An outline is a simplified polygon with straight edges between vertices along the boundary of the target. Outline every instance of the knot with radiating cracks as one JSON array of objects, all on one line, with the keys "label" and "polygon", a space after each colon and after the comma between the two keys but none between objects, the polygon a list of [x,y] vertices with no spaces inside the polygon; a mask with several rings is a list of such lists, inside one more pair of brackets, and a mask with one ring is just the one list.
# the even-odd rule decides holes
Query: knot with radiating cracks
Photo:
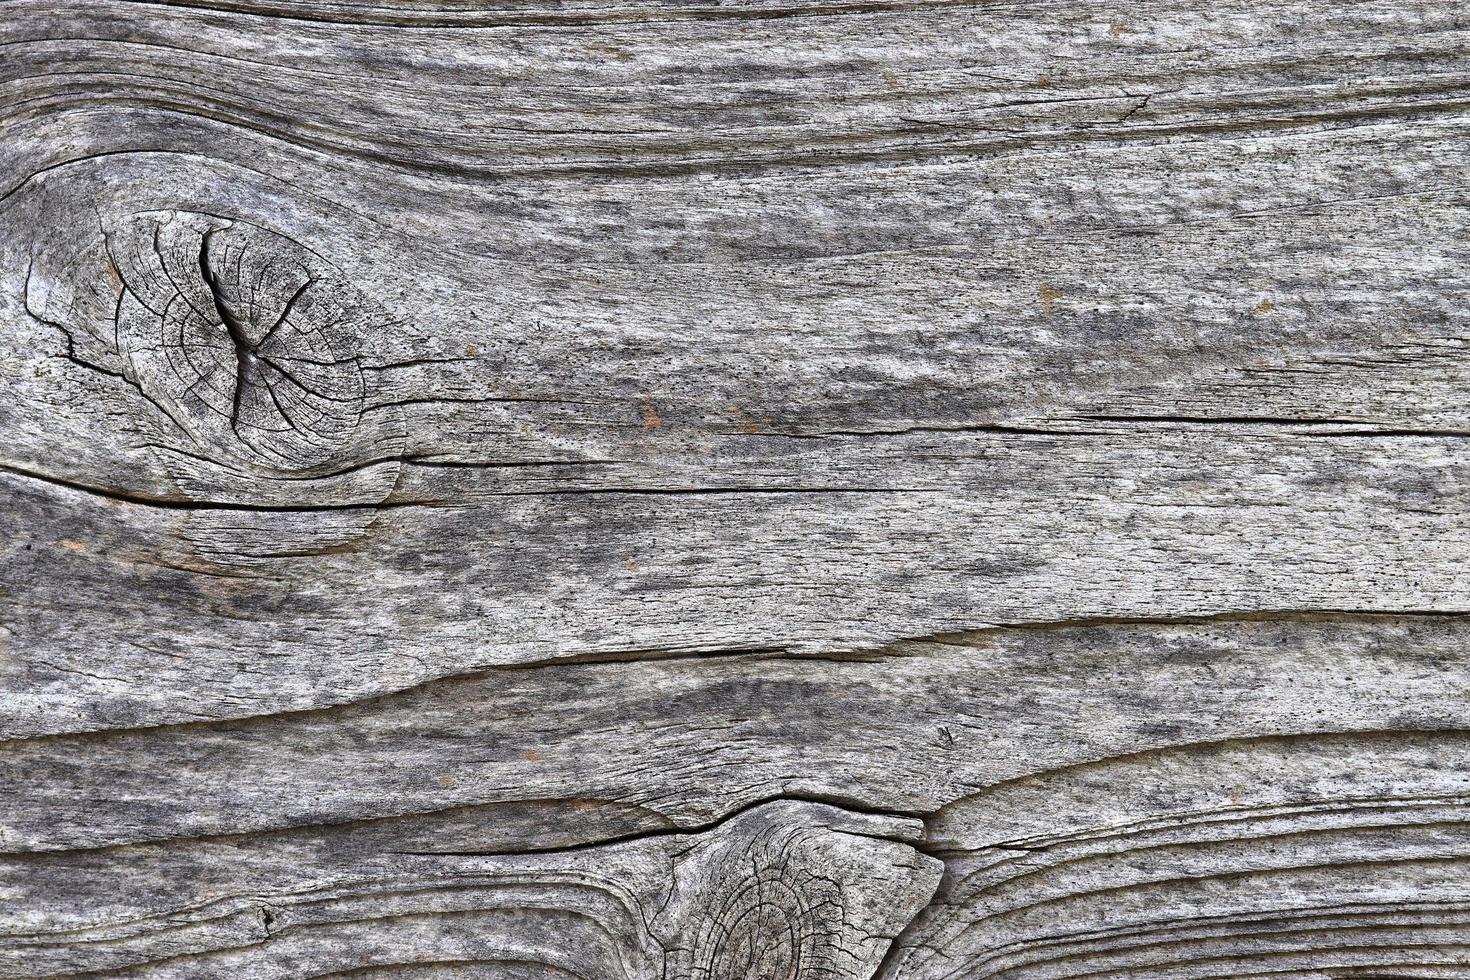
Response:
[{"label": "knot with radiating cracks", "polygon": [[[335,507],[373,507],[388,498],[398,478],[405,434],[401,412],[375,409],[371,378],[363,363],[377,358],[371,347],[392,342],[385,313],[332,264],[297,240],[245,221],[191,212],[140,212],[103,224],[97,245],[75,244],[71,260],[51,262],[56,271],[47,294],[69,302],[54,317],[92,321],[93,295],[104,291],[110,301],[105,322],[80,324],[120,366],[119,377],[131,386],[144,443],[155,454],[186,500],[240,507],[326,512]],[[282,548],[313,547],[357,533],[370,517],[339,515],[290,520],[292,536],[311,523],[334,527]],[[270,519],[236,515],[229,527]],[[239,542],[216,541],[222,554]],[[101,284],[89,292],[82,284],[89,281]]]},{"label": "knot with radiating cracks", "polygon": [[[226,334],[234,351],[236,368],[229,417],[232,429],[240,436],[241,411],[248,392],[254,395],[265,392],[279,419],[299,433],[306,434],[287,406],[273,383],[274,378],[284,379],[305,395],[331,399],[335,397],[297,378],[284,364],[293,359],[284,349],[279,333],[308,289],[318,281],[308,275],[289,297],[277,316],[263,331],[236,312],[219,272],[211,263],[210,246],[219,229],[211,228],[202,235],[199,256],[200,275],[210,292],[215,314],[218,318],[217,329]],[[270,427],[247,419],[245,425],[270,431]]]},{"label": "knot with radiating cracks", "polygon": [[109,236],[109,252],[121,280],[116,329],[119,346],[138,382],[209,455],[294,476],[322,475],[360,458],[358,448],[392,438],[393,433],[365,425],[366,387],[361,362],[361,343],[376,317],[370,305],[341,275],[296,241],[253,225],[194,215],[149,213],[134,216],[121,234]]}]

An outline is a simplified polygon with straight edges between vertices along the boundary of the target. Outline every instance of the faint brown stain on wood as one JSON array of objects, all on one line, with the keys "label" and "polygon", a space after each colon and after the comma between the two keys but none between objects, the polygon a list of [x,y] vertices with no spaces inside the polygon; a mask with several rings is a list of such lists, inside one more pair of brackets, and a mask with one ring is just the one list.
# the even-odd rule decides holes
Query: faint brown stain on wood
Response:
[{"label": "faint brown stain on wood", "polygon": [[1049,283],[1042,283],[1038,289],[1038,296],[1042,305],[1044,313],[1048,316],[1054,315],[1056,302],[1064,295],[1062,291]]},{"label": "faint brown stain on wood", "polygon": [[663,421],[651,397],[645,395],[640,404],[640,413],[644,428],[654,430],[662,427]]}]

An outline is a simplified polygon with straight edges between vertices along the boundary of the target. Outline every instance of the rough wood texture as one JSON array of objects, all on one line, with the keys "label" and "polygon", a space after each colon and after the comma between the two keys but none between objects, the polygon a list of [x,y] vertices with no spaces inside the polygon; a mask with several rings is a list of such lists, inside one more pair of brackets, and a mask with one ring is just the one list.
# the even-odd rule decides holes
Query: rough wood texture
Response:
[{"label": "rough wood texture", "polygon": [[1470,161],[1470,11],[1431,2],[811,0],[352,4],[320,0],[5,0],[0,13],[0,976],[624,978],[628,980],[1470,978],[1470,671],[1470,298],[1466,168]]}]

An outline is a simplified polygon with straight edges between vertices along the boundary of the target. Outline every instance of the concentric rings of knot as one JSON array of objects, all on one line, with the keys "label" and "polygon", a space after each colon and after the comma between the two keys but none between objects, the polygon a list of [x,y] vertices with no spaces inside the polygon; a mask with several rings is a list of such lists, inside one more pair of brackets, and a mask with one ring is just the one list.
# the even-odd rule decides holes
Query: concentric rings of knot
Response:
[{"label": "concentric rings of knot", "polygon": [[310,471],[340,457],[363,421],[364,384],[351,290],[317,257],[292,240],[257,227],[191,214],[139,214],[110,245],[123,284],[116,315],[117,344],[142,388],[202,445],[279,471]]},{"label": "concentric rings of knot", "polygon": [[733,864],[695,931],[692,980],[812,980],[841,976],[840,934],[843,921],[842,897],[837,882],[814,873],[779,846],[768,848],[758,844],[743,856],[754,861],[754,866]]}]

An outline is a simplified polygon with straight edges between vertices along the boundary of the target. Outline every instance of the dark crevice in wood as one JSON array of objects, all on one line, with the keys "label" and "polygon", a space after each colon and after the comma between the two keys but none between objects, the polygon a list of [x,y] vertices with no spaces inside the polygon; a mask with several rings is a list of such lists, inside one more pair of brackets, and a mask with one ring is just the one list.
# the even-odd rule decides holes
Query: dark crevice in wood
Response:
[{"label": "dark crevice in wood", "polygon": [[225,329],[234,352],[236,363],[235,384],[232,396],[231,426],[238,428],[241,402],[246,388],[251,384],[255,372],[256,352],[245,327],[226,300],[210,263],[210,243],[218,228],[212,226],[201,237],[198,261],[202,279],[209,291],[219,322]]},{"label": "dark crevice in wood", "polygon": [[527,468],[599,466],[612,466],[629,464],[630,460],[600,459],[571,459],[496,461],[490,460],[464,460],[446,459],[433,456],[405,456],[394,459],[406,465],[428,468],[459,469],[512,469]]},{"label": "dark crevice in wood", "polygon": [[284,513],[373,511],[421,507],[425,508],[451,506],[451,502],[439,500],[406,500],[371,503],[262,504],[226,501],[204,501],[160,496],[99,486],[32,470],[9,463],[0,463],[0,472],[116,502],[168,510],[189,511],[230,511],[276,513]]},{"label": "dark crevice in wood", "polygon": [[480,359],[473,357],[453,357],[441,358],[425,357],[404,361],[381,364],[360,364],[361,370],[366,371],[383,372],[397,370],[404,370],[422,366],[474,362]]},{"label": "dark crevice in wood", "polygon": [[[726,812],[718,818],[698,823],[624,834],[567,846],[535,848],[467,850],[390,850],[383,853],[421,857],[487,857],[523,854],[545,854],[576,853],[634,841],[686,836],[695,836],[709,832],[749,812],[774,803],[787,802],[816,803],[870,816],[923,820],[927,811],[874,808],[852,798],[833,794],[783,791],[754,799]],[[921,839],[916,836],[865,835],[901,843],[923,852]]]},{"label": "dark crevice in wood", "polygon": [[820,3],[744,7],[702,6],[653,8],[657,13],[628,8],[616,13],[612,8],[588,15],[546,8],[539,12],[512,12],[508,9],[480,11],[433,7],[423,12],[394,12],[383,7],[356,11],[354,16],[346,16],[344,11],[315,10],[308,6],[291,6],[221,0],[123,0],[123,2],[309,23],[403,29],[512,29],[529,27],[578,29],[611,25],[654,25],[692,21],[728,20],[739,21],[772,21],[799,18],[853,16],[988,6],[994,0],[852,0],[846,3]]},{"label": "dark crevice in wood", "polygon": [[[269,342],[280,327],[287,322],[289,318],[295,310],[297,304],[308,288],[316,283],[316,279],[308,278],[293,293],[287,300],[275,321],[269,326],[255,346],[257,350]],[[352,357],[347,360],[329,363],[335,364],[356,362]],[[307,362],[311,363],[327,363],[325,362]]]},{"label": "dark crevice in wood", "polygon": [[47,165],[29,173],[16,183],[0,194],[0,204],[4,203],[33,180],[55,170],[75,164],[117,156],[140,154],[167,154],[194,157],[199,155],[166,148],[132,148],[128,149],[96,152],[70,158]]},{"label": "dark crevice in wood", "polygon": [[1001,630],[1045,631],[1122,627],[1180,627],[1235,623],[1289,623],[1388,622],[1404,619],[1446,619],[1470,617],[1470,609],[1318,609],[1236,610],[1211,613],[1153,617],[1081,617],[1050,621],[1020,621],[990,624],[972,629],[935,634],[898,642],[932,642],[965,645],[970,638]]},{"label": "dark crevice in wood", "polygon": [[[1313,418],[1253,416],[1123,415],[1089,414],[1076,416],[1077,420],[1144,425],[1158,424],[1197,427],[1221,426],[1225,427],[1256,426],[1297,430],[1292,434],[1306,437],[1335,438],[1412,437],[1427,438],[1461,438],[1470,436],[1470,429],[1424,429],[1380,426],[1360,420],[1337,418]],[[1360,426],[1354,429],[1319,431],[1323,426]]]},{"label": "dark crevice in wood", "polygon": [[769,437],[799,439],[819,439],[849,437],[893,437],[928,434],[966,434],[971,433],[1055,437],[1074,437],[1107,436],[1107,432],[1070,429],[1059,429],[998,423],[976,423],[956,425],[915,425],[892,429],[839,429],[804,432],[760,429],[756,431],[725,431],[721,435],[738,435],[748,437]]},{"label": "dark crevice in wood", "polygon": [[[1411,621],[1458,620],[1470,617],[1470,610],[1342,610],[1344,609],[1239,611],[1166,617],[1081,617],[1069,620],[997,623],[966,630],[892,639],[886,643],[834,652],[807,652],[772,646],[736,646],[701,650],[668,649],[592,652],[488,666],[441,674],[410,685],[335,704],[271,712],[126,727],[86,729],[0,739],[0,744],[84,738],[105,739],[119,734],[184,730],[202,727],[225,727],[271,719],[325,717],[428,688],[471,681],[500,673],[585,666],[733,659],[745,658],[797,662],[878,662],[920,656],[911,650],[926,643],[968,647],[999,631],[1044,631],[1152,627],[1160,629],[1238,623],[1283,624],[1346,623],[1391,623]],[[1456,729],[1437,728],[1405,730],[1417,734]],[[1075,764],[1080,767],[1096,765],[1096,760]],[[962,797],[945,806],[958,805],[969,797]],[[991,790],[1000,783],[975,789]],[[1211,744],[1234,744],[1233,739]],[[1158,751],[1151,747],[1138,755]],[[1265,738],[1283,738],[1291,736],[1270,735]]]},{"label": "dark crevice in wood", "polygon": [[523,497],[619,496],[713,496],[850,494],[873,495],[910,494],[923,495],[951,495],[952,491],[932,488],[882,487],[612,487],[597,487],[550,490],[496,491],[492,496]]},{"label": "dark crevice in wood", "polygon": [[[469,814],[475,811],[491,811],[504,807],[543,807],[549,809],[581,804],[610,807],[621,812],[663,821],[664,827],[658,831],[634,832],[626,837],[614,835],[619,840],[663,833],[674,834],[686,831],[664,814],[650,807],[613,799],[566,797],[529,797],[521,799],[459,803],[424,810],[274,826],[251,830],[234,830],[73,847],[22,850],[0,848],[0,857],[11,861],[46,860],[64,854],[103,854],[144,846],[175,843],[239,843],[249,839],[280,839],[303,833],[367,831],[410,821]],[[472,852],[479,854],[505,854],[540,853],[582,849],[579,845],[570,847],[531,847],[515,850]],[[922,814],[888,813],[839,804],[834,805],[875,815],[910,816],[922,818]],[[186,728],[217,724],[211,721],[185,722],[171,727]],[[797,798],[774,794],[764,802]],[[722,817],[707,823],[715,825],[726,819]],[[599,842],[613,842],[613,836]],[[449,852],[423,851],[428,854]]]},{"label": "dark crevice in wood", "polygon": [[503,957],[471,958],[454,957],[446,958],[418,955],[407,961],[331,970],[325,972],[305,974],[294,980],[335,980],[339,978],[392,978],[400,968],[412,970],[414,976],[422,976],[421,970],[442,968],[453,971],[485,966],[494,967],[527,967],[539,971],[535,980],[548,980],[563,975],[574,980],[602,980],[602,978],[584,975],[554,964],[549,964],[536,960]]},{"label": "dark crevice in wood", "polygon": [[1074,417],[1081,420],[1126,423],[1168,423],[1188,425],[1258,425],[1291,426],[1344,425],[1362,424],[1358,420],[1338,418],[1325,418],[1317,419],[1307,418],[1240,415],[1236,416],[1206,416],[1131,414],[1087,414]]},{"label": "dark crevice in wood", "polygon": [[382,402],[377,402],[364,406],[364,411],[369,411],[416,405],[449,404],[547,404],[596,405],[600,403],[585,401],[547,397],[519,396],[472,396],[425,395]]},{"label": "dark crevice in wood", "polygon": [[[249,473],[250,476],[287,484],[325,480],[354,474],[376,466],[399,465],[436,469],[488,470],[506,470],[569,467],[590,467],[624,465],[631,461],[611,459],[490,460],[462,460],[443,457],[439,454],[417,455],[395,455],[375,456],[340,468],[321,471],[309,471],[302,473],[272,472],[267,474]],[[178,455],[245,476],[244,471],[226,461],[213,459],[178,447],[159,443],[140,443],[137,448]]]}]

